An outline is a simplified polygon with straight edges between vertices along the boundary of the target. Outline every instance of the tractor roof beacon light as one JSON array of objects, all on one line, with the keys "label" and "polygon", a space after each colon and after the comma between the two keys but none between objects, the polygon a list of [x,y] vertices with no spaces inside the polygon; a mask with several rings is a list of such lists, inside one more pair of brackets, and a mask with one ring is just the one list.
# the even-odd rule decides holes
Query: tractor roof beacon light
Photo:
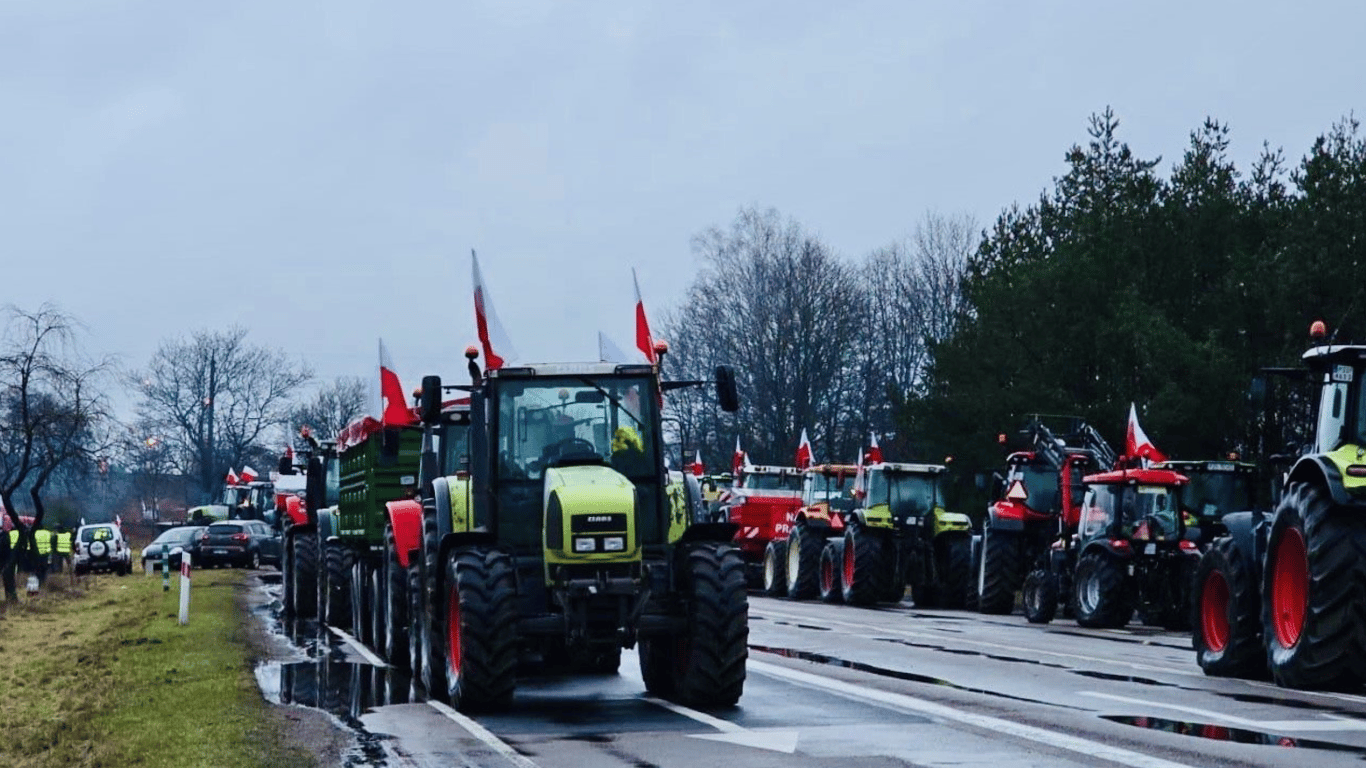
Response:
[{"label": "tractor roof beacon light", "polygon": [[1309,334],[1311,339],[1318,341],[1323,339],[1327,336],[1326,324],[1321,320],[1316,320],[1311,324]]}]

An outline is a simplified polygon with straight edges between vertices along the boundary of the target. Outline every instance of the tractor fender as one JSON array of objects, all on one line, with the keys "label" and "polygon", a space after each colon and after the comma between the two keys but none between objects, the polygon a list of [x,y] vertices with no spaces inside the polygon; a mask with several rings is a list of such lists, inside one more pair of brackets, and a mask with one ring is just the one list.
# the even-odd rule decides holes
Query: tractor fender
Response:
[{"label": "tractor fender", "polygon": [[1295,482],[1317,483],[1329,491],[1334,503],[1342,505],[1352,504],[1353,500],[1348,493],[1338,468],[1323,454],[1303,456],[1294,464],[1285,481],[1286,487]]},{"label": "tractor fender", "polygon": [[1263,515],[1255,512],[1236,512],[1224,515],[1222,520],[1235,547],[1249,562],[1259,564],[1260,560],[1258,553],[1261,548],[1257,546],[1258,527],[1262,520]]},{"label": "tractor fender", "polygon": [[444,540],[447,535],[453,532],[454,528],[449,480],[445,477],[440,477],[433,481],[432,485],[436,512],[436,521],[437,541]]},{"label": "tractor fender", "polygon": [[288,495],[283,500],[283,504],[285,516],[288,522],[287,528],[297,528],[309,525],[309,521],[307,511],[301,499],[294,495]]},{"label": "tractor fender", "polygon": [[421,549],[422,533],[422,511],[420,502],[413,499],[402,499],[385,503],[387,521],[393,532],[398,561],[401,567],[406,568],[410,565],[410,552]]},{"label": "tractor fender", "polygon": [[937,507],[933,514],[933,536],[950,533],[971,533],[971,521],[967,514],[950,512]]},{"label": "tractor fender", "polygon": [[1024,527],[1024,506],[1008,501],[997,501],[989,505],[987,510],[988,518],[988,525],[995,530],[1006,531],[1022,531]]},{"label": "tractor fender", "polygon": [[[486,531],[461,531],[446,534],[440,539],[437,563],[445,562],[450,551],[460,547],[475,546],[495,547],[498,543],[493,535]],[[438,567],[436,577],[438,581],[444,579],[444,575]]]},{"label": "tractor fender", "polygon": [[317,528],[319,535],[320,541],[328,541],[336,536],[336,507],[330,507],[317,510]]}]

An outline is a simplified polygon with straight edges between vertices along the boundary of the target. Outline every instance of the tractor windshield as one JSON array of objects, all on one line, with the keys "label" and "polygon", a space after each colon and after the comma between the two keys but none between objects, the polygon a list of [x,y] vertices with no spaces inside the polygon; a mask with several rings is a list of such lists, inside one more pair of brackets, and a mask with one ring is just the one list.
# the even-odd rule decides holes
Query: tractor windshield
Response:
[{"label": "tractor windshield", "polygon": [[1175,488],[1158,485],[1140,485],[1127,488],[1123,497],[1123,530],[1127,537],[1146,539],[1175,539],[1178,533],[1178,521],[1177,506],[1180,499]]},{"label": "tractor windshield", "polygon": [[1188,470],[1184,472],[1191,480],[1183,495],[1183,506],[1202,520],[1216,520],[1228,513],[1252,508],[1252,485],[1250,476],[1245,473],[1218,471]]},{"label": "tractor windshield", "polygon": [[1032,510],[1041,513],[1057,513],[1060,509],[1058,477],[1057,471],[1040,464],[1027,463],[1016,465],[1009,474],[1005,486],[1008,490],[1015,480],[1020,480],[1024,485],[1027,495],[1023,503]]},{"label": "tractor windshield", "polygon": [[751,474],[745,477],[744,488],[751,490],[770,490],[801,491],[801,475],[794,473],[783,473],[781,474]]},{"label": "tractor windshield", "polygon": [[505,380],[499,388],[498,424],[499,473],[508,478],[540,479],[548,467],[574,463],[606,463],[629,477],[651,477],[659,473],[655,431],[659,421],[655,393],[646,376],[610,376],[594,377],[567,376]]},{"label": "tractor windshield", "polygon": [[942,500],[939,475],[892,472],[874,470],[869,472],[869,505],[888,504],[892,515],[898,518],[929,514]]},{"label": "tractor windshield", "polygon": [[810,504],[828,501],[832,509],[853,509],[855,500],[852,495],[855,479],[855,473],[831,473],[811,472],[806,477],[803,489],[803,503]]},{"label": "tractor windshield", "polygon": [[465,424],[446,424],[441,437],[442,465],[443,474],[454,474],[458,472],[469,472],[470,464],[470,448],[468,439],[469,425]]}]

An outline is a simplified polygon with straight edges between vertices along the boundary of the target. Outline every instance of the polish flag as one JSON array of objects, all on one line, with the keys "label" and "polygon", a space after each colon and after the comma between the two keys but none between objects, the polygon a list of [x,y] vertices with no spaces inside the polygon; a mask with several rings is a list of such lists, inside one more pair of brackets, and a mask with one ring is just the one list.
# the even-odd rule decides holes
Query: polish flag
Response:
[{"label": "polish flag", "polygon": [[652,364],[658,363],[646,315],[635,269],[632,269],[636,303],[635,309],[636,325],[636,346],[644,355],[647,361]]},{"label": "polish flag", "polygon": [[1155,447],[1139,424],[1135,405],[1131,402],[1126,438],[1126,455],[1133,457],[1139,457],[1150,463],[1159,463],[1167,460],[1166,456]]},{"label": "polish flag", "polygon": [[702,476],[704,473],[704,466],[700,454],[700,450],[696,452],[694,461],[689,468],[694,476]]},{"label": "polish flag", "polygon": [[737,435],[735,451],[733,456],[732,469],[732,473],[738,477],[744,467],[747,463],[747,459],[746,454],[742,451],[739,436]]},{"label": "polish flag", "polygon": [[379,339],[379,371],[380,399],[378,411],[381,423],[386,426],[405,426],[415,423],[412,410],[407,404],[403,388],[383,339]]},{"label": "polish flag", "polygon": [[225,478],[225,482],[229,485],[237,485],[239,482],[239,478],[235,471],[230,468]]},{"label": "polish flag", "polygon": [[244,483],[250,483],[256,480],[258,473],[251,467],[244,465],[241,475],[241,481]]},{"label": "polish flag", "polygon": [[[864,492],[865,473],[864,475],[865,453],[861,448],[856,463],[857,468],[853,491],[856,498],[861,498]],[[871,451],[866,455],[871,459],[872,453]],[[875,444],[873,450],[877,450]],[[870,464],[875,462],[869,461]]]},{"label": "polish flag", "polygon": [[285,457],[291,465],[294,463],[294,458],[295,456],[293,446],[292,444],[287,444],[285,448],[284,455]]},{"label": "polish flag", "polygon": [[613,340],[603,332],[598,331],[599,353],[599,359],[603,362],[624,363],[628,362],[628,357]]},{"label": "polish flag", "polygon": [[797,469],[802,470],[810,467],[813,462],[813,456],[812,447],[805,428],[802,431],[798,449],[797,449],[795,465]]},{"label": "polish flag", "polygon": [[884,462],[877,440],[875,433],[871,435],[871,446],[867,452],[866,458],[868,465],[876,464]]},{"label": "polish flag", "polygon": [[495,370],[517,357],[516,351],[497,316],[492,302],[486,291],[476,253],[472,250],[472,266],[477,332],[483,348],[486,370]]}]

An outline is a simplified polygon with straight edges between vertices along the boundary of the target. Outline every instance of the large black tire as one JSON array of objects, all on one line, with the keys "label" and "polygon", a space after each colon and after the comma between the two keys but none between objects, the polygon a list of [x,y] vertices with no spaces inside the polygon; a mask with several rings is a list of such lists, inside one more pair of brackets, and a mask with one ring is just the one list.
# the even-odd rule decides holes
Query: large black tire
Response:
[{"label": "large black tire", "polygon": [[1036,568],[1026,576],[1022,590],[1022,598],[1024,614],[1029,623],[1047,624],[1055,618],[1059,602],[1059,585],[1056,575],[1042,568]]},{"label": "large black tire", "polygon": [[1207,676],[1251,679],[1264,678],[1267,673],[1266,656],[1262,643],[1259,588],[1250,554],[1239,549],[1232,537],[1224,536],[1216,540],[1202,557],[1195,573],[1192,643],[1199,664]]},{"label": "large black tire", "polygon": [[940,607],[954,609],[964,608],[968,585],[976,575],[971,569],[971,544],[969,535],[965,533],[945,533],[935,537],[934,546],[936,561],[936,569],[939,579],[938,589]]},{"label": "large black tire", "polygon": [[422,560],[419,565],[422,570],[422,588],[419,599],[423,607],[417,618],[422,628],[419,637],[422,663],[419,669],[414,670],[428,695],[445,701],[448,691],[445,675],[444,637],[442,633],[443,606],[438,587],[444,590],[444,582],[436,583],[444,573],[444,563],[439,560],[440,537],[437,524],[437,512],[434,505],[423,505],[423,545]]},{"label": "large black tire", "polygon": [[1022,584],[1022,538],[1019,533],[1011,531],[998,531],[987,525],[983,530],[981,564],[978,574],[978,609],[981,613],[1001,615],[1010,614],[1014,608],[1016,592]]},{"label": "large black tire", "polygon": [[409,630],[409,603],[407,569],[400,564],[392,526],[385,526],[385,550],[381,588],[385,593],[382,610],[383,620],[383,631],[377,631],[382,649],[381,654],[390,665],[405,670],[410,669],[408,634]]},{"label": "large black tire", "polygon": [[1191,623],[1193,595],[1193,581],[1199,558],[1192,555],[1181,555],[1172,565],[1174,572],[1170,574],[1167,586],[1165,602],[1160,608],[1158,618],[1159,625],[1170,631],[1189,631],[1193,628]]},{"label": "large black tire", "polygon": [[316,617],[317,601],[317,587],[316,582],[318,567],[317,538],[310,532],[290,536],[290,567],[285,575],[288,586],[287,591],[293,592],[294,616],[301,619],[311,619]]},{"label": "large black tire", "polygon": [[1358,516],[1338,508],[1324,489],[1308,482],[1291,483],[1276,511],[1271,526],[1262,581],[1261,617],[1268,662],[1273,680],[1280,686],[1316,690],[1347,690],[1358,688],[1366,678],[1366,585],[1366,530]]},{"label": "large black tire", "polygon": [[350,629],[352,635],[363,644],[367,646],[371,644],[371,607],[368,599],[369,595],[370,567],[365,559],[353,555],[348,592],[350,606],[349,611],[352,619]]},{"label": "large black tire", "polygon": [[885,537],[869,530],[857,522],[851,522],[844,534],[838,563],[841,570],[842,599],[846,604],[861,606],[871,605],[887,596],[892,575],[889,571],[895,564],[890,556],[888,543]]},{"label": "large black tire", "polygon": [[980,534],[972,534],[970,541],[970,556],[969,577],[965,585],[964,600],[964,609],[971,611],[977,611],[979,607],[978,582],[978,575],[981,569],[981,542],[982,538]]},{"label": "large black tire", "polygon": [[685,550],[683,581],[686,597],[688,627],[683,643],[676,645],[674,692],[679,701],[688,706],[709,708],[734,706],[742,695],[746,672],[748,625],[748,605],[745,584],[745,565],[739,551],[728,544],[698,543]]},{"label": "large black tire", "polygon": [[800,522],[793,526],[789,537],[786,564],[786,574],[787,598],[797,600],[809,599],[816,596],[818,591],[818,575],[820,555],[826,540],[814,529],[804,523]]},{"label": "large black tire", "polygon": [[787,540],[775,540],[769,542],[765,549],[763,567],[763,595],[771,597],[783,597],[786,593],[786,572]]},{"label": "large black tire", "polygon": [[1075,580],[1076,621],[1081,626],[1091,628],[1121,628],[1128,624],[1134,613],[1133,602],[1126,583],[1126,574],[1122,563],[1117,558],[1102,550],[1094,549],[1082,555],[1077,566]]},{"label": "large black tire", "polygon": [[671,698],[675,692],[674,660],[679,651],[680,646],[686,648],[686,642],[681,638],[673,636],[657,636],[648,638],[641,638],[638,643],[638,655],[640,670],[648,693],[663,698]]},{"label": "large black tire", "polygon": [[[445,587],[445,670],[448,702],[462,712],[504,708],[512,702],[515,690],[518,642],[515,573],[511,557],[504,553],[482,547],[453,550],[447,557]],[[743,568],[740,575],[743,592]]]},{"label": "large black tire", "polygon": [[367,643],[371,649],[381,655],[385,653],[385,643],[387,604],[388,592],[385,585],[385,566],[382,558],[377,562],[370,562],[366,601],[370,608],[370,615],[368,619],[370,630],[370,636]]},{"label": "large black tire", "polygon": [[352,555],[350,549],[335,542],[322,543],[323,553],[323,572],[319,579],[322,585],[320,593],[321,601],[319,609],[328,625],[340,629],[350,631],[352,627],[351,594],[351,573],[353,565]]},{"label": "large black tire", "polygon": [[843,579],[844,557],[846,543],[845,539],[832,539],[827,542],[822,550],[819,568],[819,596],[822,601],[828,603],[843,603],[845,591]]},{"label": "large black tire", "polygon": [[[282,572],[281,607],[282,616],[287,619],[295,617],[295,602],[292,558],[294,534],[287,532],[283,537],[281,567]],[[145,572],[147,561],[145,557],[143,561]]]},{"label": "large black tire", "polygon": [[408,611],[408,627],[407,668],[411,670],[413,679],[418,683],[431,695],[422,680],[422,669],[424,665],[423,655],[425,651],[421,641],[425,626],[421,620],[424,609],[422,591],[423,581],[419,562],[411,562],[404,574],[407,581]]}]

